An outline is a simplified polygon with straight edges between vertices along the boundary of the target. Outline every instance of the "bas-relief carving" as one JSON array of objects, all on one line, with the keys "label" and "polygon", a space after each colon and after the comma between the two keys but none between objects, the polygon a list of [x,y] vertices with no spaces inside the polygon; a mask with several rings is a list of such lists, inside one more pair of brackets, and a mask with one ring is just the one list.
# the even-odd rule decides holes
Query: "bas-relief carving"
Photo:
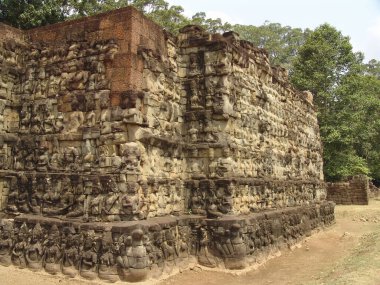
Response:
[{"label": "bas-relief carving", "polygon": [[[27,267],[33,270],[44,270],[52,274],[62,273],[70,277],[81,276],[88,279],[98,278],[110,282],[121,280],[132,282],[171,273],[174,267],[185,268],[193,255],[204,266],[243,269],[258,251],[282,241],[297,240],[304,234],[301,218],[292,212],[286,212],[281,234],[275,232],[279,218],[262,221],[251,220],[244,224],[239,217],[255,217],[263,211],[287,211],[293,207],[305,210],[311,225],[303,228],[313,228],[333,222],[333,206],[324,202],[325,193],[322,170],[321,145],[318,126],[310,93],[300,93],[288,85],[286,71],[270,67],[266,53],[239,39],[234,33],[212,36],[195,26],[189,26],[180,31],[177,39],[167,36],[167,51],[158,52],[141,46],[137,54],[143,62],[142,90],[114,91],[107,71],[120,48],[115,40],[76,41],[64,42],[58,46],[41,43],[26,45],[11,43],[0,46],[0,60],[5,67],[14,67],[14,73],[4,72],[0,75],[0,130],[4,135],[2,171],[9,171],[0,180],[9,184],[5,212],[17,222],[2,221],[0,225],[0,264]],[[122,221],[127,225],[145,220],[150,229],[142,228],[113,230],[81,225],[116,225]],[[24,214],[32,215],[41,222],[21,221]],[[49,218],[69,222],[64,225],[49,222]],[[225,218],[233,220],[232,224],[224,223]],[[199,216],[195,222],[191,215]],[[176,222],[164,222],[169,218]]]}]

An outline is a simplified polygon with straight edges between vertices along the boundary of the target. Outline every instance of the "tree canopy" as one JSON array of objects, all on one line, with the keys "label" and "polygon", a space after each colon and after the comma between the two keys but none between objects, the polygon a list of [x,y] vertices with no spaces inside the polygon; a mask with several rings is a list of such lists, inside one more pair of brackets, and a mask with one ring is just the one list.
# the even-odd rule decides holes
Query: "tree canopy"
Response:
[{"label": "tree canopy", "polygon": [[299,49],[294,62],[291,79],[293,84],[299,89],[312,91],[314,95],[314,101],[318,109],[318,116],[324,149],[324,157],[325,175],[328,180],[339,180],[357,174],[365,174],[380,178],[379,167],[379,148],[378,144],[380,133],[380,81],[378,77],[378,61],[372,61],[367,64],[363,64],[363,55],[359,53],[354,53],[348,37],[344,36],[333,27],[327,24],[323,24],[310,33],[305,42]]}]

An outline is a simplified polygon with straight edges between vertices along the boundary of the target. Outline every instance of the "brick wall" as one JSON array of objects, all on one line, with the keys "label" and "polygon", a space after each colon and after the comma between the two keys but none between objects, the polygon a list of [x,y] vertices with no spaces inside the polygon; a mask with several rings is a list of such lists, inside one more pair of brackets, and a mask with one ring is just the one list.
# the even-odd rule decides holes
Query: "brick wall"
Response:
[{"label": "brick wall", "polygon": [[113,61],[106,66],[107,70],[107,77],[111,82],[112,97],[113,105],[118,105],[119,101],[118,98],[120,93],[127,90],[141,90],[143,77],[143,62],[141,56],[138,56],[139,48],[143,47],[153,50],[157,54],[166,54],[166,41],[163,29],[147,18],[138,11],[132,7],[124,8],[93,16],[72,21],[68,21],[29,30],[26,33],[31,43],[43,42],[44,44],[59,45],[65,43],[81,41],[87,42],[98,41],[114,40],[118,46],[119,50]]},{"label": "brick wall", "polygon": [[347,205],[355,204],[358,205],[368,205],[369,195],[369,187],[368,178],[365,176],[359,175],[361,176],[354,176],[350,181],[346,182],[331,183],[327,183],[327,200],[335,202],[336,204]]}]

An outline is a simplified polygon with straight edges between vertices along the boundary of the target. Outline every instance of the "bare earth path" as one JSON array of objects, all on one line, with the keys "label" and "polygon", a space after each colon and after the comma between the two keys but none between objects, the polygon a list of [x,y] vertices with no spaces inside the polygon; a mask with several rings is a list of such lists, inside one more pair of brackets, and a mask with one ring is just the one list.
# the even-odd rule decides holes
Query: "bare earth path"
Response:
[{"label": "bare earth path", "polygon": [[[197,270],[190,270],[160,282],[159,285],[186,285],[203,284],[216,285],[231,284],[235,285],[296,284],[303,284],[307,285],[318,284],[380,284],[380,201],[372,200],[369,206],[336,206],[336,224],[329,228],[314,235],[303,242],[302,246],[292,251],[286,251],[279,257],[271,260],[259,268],[238,276],[231,274]],[[96,282],[89,282],[77,279],[72,280],[59,276],[52,276],[42,273],[33,273],[28,270],[0,267],[0,285],[28,285],[32,284],[45,285],[71,285],[100,284]],[[115,284],[126,284],[119,282]]]}]

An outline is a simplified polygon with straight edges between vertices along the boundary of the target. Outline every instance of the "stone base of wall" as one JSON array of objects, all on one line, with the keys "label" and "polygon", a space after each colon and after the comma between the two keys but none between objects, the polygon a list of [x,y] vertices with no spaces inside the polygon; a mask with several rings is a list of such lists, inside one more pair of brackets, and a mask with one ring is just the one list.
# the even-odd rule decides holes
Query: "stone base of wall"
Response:
[{"label": "stone base of wall", "polygon": [[369,197],[372,198],[378,198],[380,195],[380,188],[376,187],[371,181],[369,184]]},{"label": "stone base of wall", "polygon": [[255,264],[279,249],[297,243],[317,229],[334,223],[334,202],[325,202],[304,207],[296,207],[253,214],[246,216],[226,216],[216,219],[209,219],[205,217],[192,215],[163,217],[141,221],[84,223],[78,220],[73,220],[27,215],[23,215],[12,218],[2,218],[0,224],[0,264],[4,266],[11,265],[32,270],[43,270],[52,274],[61,274],[71,277],[79,276],[90,280],[99,279],[110,282],[121,280],[131,282],[160,278],[189,268],[197,263],[203,266],[230,270],[243,269]]},{"label": "stone base of wall", "polygon": [[327,189],[327,200],[335,202],[336,204],[347,205],[355,204],[358,205],[368,205],[369,197],[369,187],[368,178],[363,175],[353,177],[350,181],[346,182],[330,183],[326,183]]}]

